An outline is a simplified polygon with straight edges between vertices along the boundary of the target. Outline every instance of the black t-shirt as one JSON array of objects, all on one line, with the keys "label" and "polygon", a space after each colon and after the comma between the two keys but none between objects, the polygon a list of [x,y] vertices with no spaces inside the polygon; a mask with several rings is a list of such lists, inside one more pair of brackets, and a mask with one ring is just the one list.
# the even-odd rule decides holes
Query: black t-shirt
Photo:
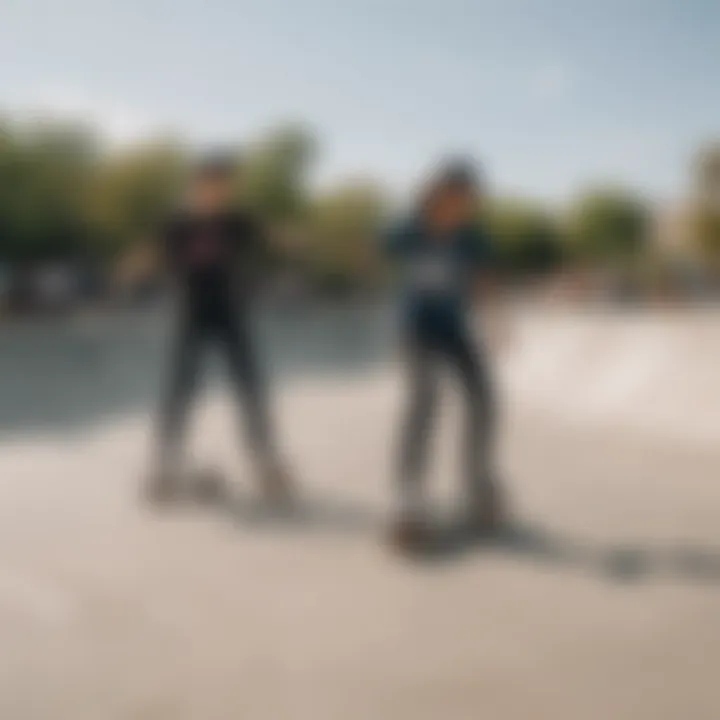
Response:
[{"label": "black t-shirt", "polygon": [[217,214],[205,216],[192,214],[188,212],[177,214],[167,222],[163,237],[165,257],[172,274],[179,285],[183,298],[192,306],[209,310],[231,308],[237,303],[247,299],[267,252],[265,234],[260,224],[251,215],[238,211],[225,211]]}]

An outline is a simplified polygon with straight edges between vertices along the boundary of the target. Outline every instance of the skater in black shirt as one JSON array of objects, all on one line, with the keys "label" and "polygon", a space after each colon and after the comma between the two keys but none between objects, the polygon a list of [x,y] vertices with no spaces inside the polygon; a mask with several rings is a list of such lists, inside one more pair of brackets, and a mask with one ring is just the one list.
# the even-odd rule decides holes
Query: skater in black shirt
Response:
[{"label": "skater in black shirt", "polygon": [[253,290],[267,255],[266,239],[261,226],[250,214],[233,208],[232,197],[237,168],[225,156],[204,159],[191,177],[188,205],[169,220],[162,235],[163,255],[177,294],[177,326],[167,389],[159,417],[157,460],[149,481],[149,495],[156,499],[167,498],[177,489],[185,425],[195,394],[202,355],[210,345],[224,355],[237,397],[244,414],[247,438],[263,490],[274,496],[285,495],[289,488],[280,462],[272,431],[264,382],[256,353],[250,320]]}]

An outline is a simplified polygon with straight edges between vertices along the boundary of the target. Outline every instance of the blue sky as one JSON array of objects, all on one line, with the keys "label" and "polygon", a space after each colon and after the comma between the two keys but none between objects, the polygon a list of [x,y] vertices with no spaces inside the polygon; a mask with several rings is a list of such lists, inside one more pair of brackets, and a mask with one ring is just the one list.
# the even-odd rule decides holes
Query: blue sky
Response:
[{"label": "blue sky", "polygon": [[249,138],[264,128],[292,118],[315,126],[323,143],[319,180],[371,174],[404,188],[438,156],[463,150],[484,161],[498,190],[560,199],[595,181],[615,181],[634,186],[655,197],[673,197],[683,192],[689,156],[701,141],[720,136],[720,0],[299,0],[3,0],[0,6],[0,109],[23,112],[42,111],[90,117],[116,140],[127,140],[162,126],[178,128],[199,143]]}]

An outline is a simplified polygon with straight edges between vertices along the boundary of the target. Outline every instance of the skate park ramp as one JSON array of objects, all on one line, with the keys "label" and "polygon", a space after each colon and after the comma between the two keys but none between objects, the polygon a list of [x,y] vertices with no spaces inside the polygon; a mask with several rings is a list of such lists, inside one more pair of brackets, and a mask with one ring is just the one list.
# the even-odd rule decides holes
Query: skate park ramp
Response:
[{"label": "skate park ramp", "polygon": [[[92,415],[82,430],[7,436],[0,444],[0,715],[11,720],[226,720],[230,718],[312,719],[521,720],[537,716],[568,720],[717,719],[720,715],[716,676],[720,658],[720,384],[720,317],[708,311],[598,315],[548,311],[521,315],[518,332],[496,363],[502,382],[501,468],[513,516],[509,528],[491,543],[449,545],[433,557],[403,558],[385,544],[385,527],[393,508],[394,447],[404,400],[402,376],[395,362],[374,363],[363,373],[287,377],[276,387],[276,412],[284,447],[303,487],[298,512],[287,517],[265,513],[256,500],[247,454],[237,442],[234,407],[216,390],[192,420],[194,455],[223,468],[232,486],[230,498],[211,507],[187,502],[159,511],[141,503],[139,489],[150,451],[150,410],[128,406],[123,414]],[[461,405],[448,391],[434,442],[427,490],[444,510],[457,492]]]},{"label": "skate park ramp", "polygon": [[562,313],[527,314],[518,318],[513,341],[505,355],[502,370],[510,394],[516,401],[572,422],[588,422],[698,443],[712,444],[720,441],[720,317],[713,311],[678,311],[661,312],[568,314]]}]

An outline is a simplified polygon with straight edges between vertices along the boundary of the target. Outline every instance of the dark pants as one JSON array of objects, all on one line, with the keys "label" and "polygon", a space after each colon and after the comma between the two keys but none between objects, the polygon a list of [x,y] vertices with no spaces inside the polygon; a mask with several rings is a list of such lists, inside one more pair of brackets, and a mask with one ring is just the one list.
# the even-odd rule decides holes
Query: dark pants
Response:
[{"label": "dark pants", "polygon": [[274,457],[264,385],[252,341],[248,318],[244,313],[217,310],[210,312],[185,312],[180,319],[174,346],[167,390],[161,411],[159,434],[161,459],[166,464],[175,459],[180,450],[190,408],[196,394],[201,358],[206,348],[213,346],[224,355],[240,406],[244,410],[246,435],[257,460],[266,463],[271,462]]},{"label": "dark pants", "polygon": [[438,401],[437,390],[439,372],[445,365],[452,370],[460,382],[466,414],[463,437],[464,473],[467,491],[471,502],[480,500],[490,484],[494,481],[493,453],[495,437],[495,409],[493,389],[484,354],[476,349],[469,332],[460,327],[438,331],[415,330],[409,334],[407,370],[409,382],[409,403],[402,433],[400,467],[401,491],[405,500],[418,499],[422,492],[422,480],[427,459],[428,440]]}]

